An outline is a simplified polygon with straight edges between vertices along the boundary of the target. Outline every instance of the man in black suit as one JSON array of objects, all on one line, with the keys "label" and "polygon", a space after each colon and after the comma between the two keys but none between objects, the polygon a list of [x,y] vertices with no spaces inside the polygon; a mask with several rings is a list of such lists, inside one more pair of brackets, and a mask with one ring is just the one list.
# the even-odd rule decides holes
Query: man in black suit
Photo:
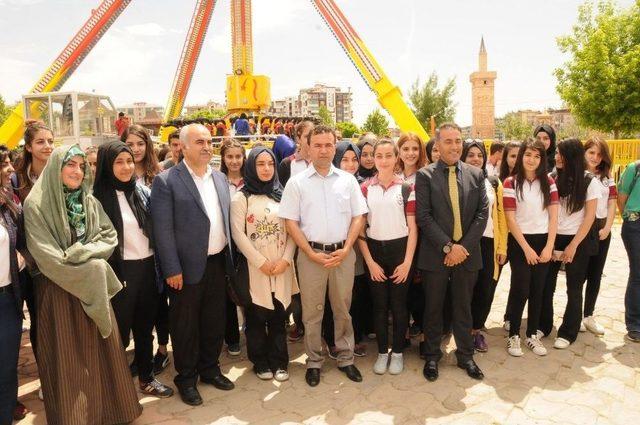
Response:
[{"label": "man in black suit", "polygon": [[174,363],[177,373],[174,381],[184,402],[190,405],[202,405],[202,399],[196,387],[197,381],[212,385],[221,390],[231,390],[235,386],[229,379],[222,375],[218,361],[225,333],[226,287],[225,276],[233,274],[233,248],[229,222],[230,194],[225,176],[208,165],[212,155],[211,144],[211,135],[205,126],[198,124],[192,124],[181,128],[180,137],[184,159],[176,165],[155,177],[151,194],[151,209],[156,250],[159,258],[162,276],[167,282],[170,304],[169,313],[170,331],[174,352]]},{"label": "man in black suit", "polygon": [[483,171],[460,161],[463,145],[459,125],[444,122],[438,129],[435,143],[441,155],[438,161],[423,168],[417,173],[415,188],[417,208],[416,219],[422,235],[417,267],[421,269],[426,303],[424,325],[426,363],[423,372],[427,380],[434,381],[438,378],[438,362],[442,356],[441,345],[443,315],[442,311],[447,287],[451,287],[453,310],[453,332],[457,348],[456,353],[458,366],[466,371],[469,376],[475,379],[483,379],[483,374],[473,359],[474,346],[471,331],[472,326],[471,301],[478,271],[483,266],[479,243],[487,223],[488,205]]}]

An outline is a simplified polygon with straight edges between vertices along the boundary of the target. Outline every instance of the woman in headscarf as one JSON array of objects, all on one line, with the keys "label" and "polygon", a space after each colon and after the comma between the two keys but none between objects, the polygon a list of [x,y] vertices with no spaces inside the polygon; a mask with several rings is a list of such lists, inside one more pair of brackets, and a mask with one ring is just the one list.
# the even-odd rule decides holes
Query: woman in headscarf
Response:
[{"label": "woman in headscarf", "polygon": [[130,148],[119,140],[101,145],[98,151],[96,172],[93,194],[100,202],[105,212],[113,224],[118,236],[118,245],[109,259],[109,263],[120,280],[126,283],[125,287],[113,297],[112,304],[117,322],[121,340],[125,349],[129,346],[129,336],[132,329],[135,345],[135,359],[141,391],[145,394],[165,398],[173,395],[173,390],[156,380],[153,373],[153,338],[152,333],[157,313],[160,294],[162,288],[157,277],[154,258],[152,226],[149,208],[150,191],[144,184],[136,182],[134,157]]},{"label": "woman in headscarf", "polygon": [[283,381],[288,379],[288,357],[285,326],[286,316],[285,312],[291,301],[291,294],[299,292],[293,267],[293,257],[296,245],[286,231],[284,220],[278,217],[279,207],[282,191],[276,170],[277,166],[275,156],[267,147],[260,146],[254,148],[249,155],[245,169],[245,185],[233,198],[231,208],[231,221],[232,235],[238,249],[247,259],[252,304],[246,308],[246,331],[248,355],[254,366],[254,371],[260,379]]},{"label": "woman in headscarf", "polygon": [[[350,312],[354,331],[354,339],[355,343],[354,352],[355,356],[361,357],[366,355],[366,345],[362,343],[365,333],[373,327],[372,320],[372,302],[366,275],[363,257],[356,243],[353,248],[356,254],[355,273],[352,300]],[[360,151],[356,144],[346,141],[338,141],[336,147],[336,151],[333,161],[334,166],[353,175],[360,185],[365,179],[359,176],[360,162]],[[332,309],[327,294],[323,319],[323,336],[327,345],[330,358],[337,359],[334,337],[334,325]]]},{"label": "woman in headscarf", "polygon": [[535,128],[533,136],[537,139],[535,140],[542,142],[544,146],[546,151],[547,165],[547,170],[549,173],[553,171],[555,167],[556,139],[556,135],[555,131],[551,126],[547,124],[543,124]]},{"label": "woman in headscarf", "polygon": [[117,233],[98,201],[91,194],[89,169],[84,153],[78,145],[55,148],[41,175],[31,190],[24,207],[27,246],[36,263],[39,273],[34,279],[36,289],[39,348],[38,355],[38,367],[43,390],[46,415],[48,424],[111,424],[131,422],[141,414],[142,408],[138,402],[109,300],[123,287],[107,262],[118,242]]},{"label": "woman in headscarf", "polygon": [[360,151],[360,166],[358,170],[358,175],[364,179],[367,179],[375,175],[377,172],[374,161],[373,152],[374,147],[378,139],[374,133],[368,132],[361,136],[358,141],[357,146]]}]

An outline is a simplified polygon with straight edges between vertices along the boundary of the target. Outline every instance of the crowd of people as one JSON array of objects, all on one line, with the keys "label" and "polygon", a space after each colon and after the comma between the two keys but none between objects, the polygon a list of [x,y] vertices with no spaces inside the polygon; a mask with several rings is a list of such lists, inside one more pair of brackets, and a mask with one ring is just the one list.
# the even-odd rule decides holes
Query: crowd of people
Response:
[{"label": "crowd of people", "polygon": [[[403,133],[397,141],[367,133],[355,143],[338,138],[333,129],[304,119],[286,129],[293,143],[271,148],[257,143],[248,154],[238,140],[225,140],[220,153],[220,171],[211,165],[213,130],[201,124],[187,124],[170,136],[167,150],[158,159],[149,132],[139,125],[126,125],[117,140],[85,150],[76,145],[54,148],[52,131],[40,122],[26,125],[24,151],[16,159],[8,149],[0,149],[0,250],[0,425],[25,416],[26,407],[17,401],[17,368],[25,302],[30,316],[30,336],[40,378],[48,424],[111,424],[131,422],[143,412],[136,392],[160,398],[172,397],[176,388],[184,404],[202,405],[198,383],[229,391],[235,386],[222,372],[219,358],[225,346],[229,355],[240,355],[240,329],[245,331],[247,353],[257,379],[288,381],[288,342],[304,340],[307,385],[319,386],[325,356],[335,359],[339,370],[355,383],[364,379],[353,359],[367,355],[366,338],[376,339],[375,374],[401,375],[411,338],[417,338],[427,381],[438,380],[442,338],[451,334],[455,340],[457,365],[475,380],[485,377],[473,354],[489,350],[484,332],[503,265],[510,263],[511,279],[504,321],[506,350],[514,357],[524,356],[523,345],[539,357],[547,354],[544,338],[554,335],[554,296],[559,269],[565,270],[567,302],[552,345],[557,350],[567,349],[585,330],[601,336],[606,330],[595,318],[595,307],[608,252],[617,204],[623,216],[622,237],[629,256],[630,270],[625,301],[627,340],[640,343],[640,196],[638,163],[628,164],[616,186],[608,144],[600,138],[556,140],[554,129],[543,124],[530,138],[519,142],[493,142],[488,153],[482,140],[462,140],[460,128],[452,122],[440,125],[433,139],[426,142],[413,133]],[[167,348],[170,339],[176,373],[172,387],[156,378],[171,362]],[[133,337],[134,360],[129,365],[125,352]],[[526,330],[521,331],[524,307],[528,305]],[[154,329],[158,347],[154,355]]]}]

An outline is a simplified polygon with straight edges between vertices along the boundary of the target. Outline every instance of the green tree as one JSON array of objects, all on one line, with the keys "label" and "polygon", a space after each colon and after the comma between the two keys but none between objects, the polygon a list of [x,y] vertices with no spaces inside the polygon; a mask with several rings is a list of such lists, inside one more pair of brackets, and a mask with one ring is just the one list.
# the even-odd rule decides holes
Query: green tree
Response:
[{"label": "green tree", "polygon": [[322,124],[331,127],[335,127],[335,123],[330,112],[326,106],[324,105],[320,105],[318,115],[320,119]]},{"label": "green tree", "polygon": [[350,122],[340,122],[336,124],[336,128],[342,133],[343,138],[352,138],[354,134],[359,132],[359,128],[354,124]]},{"label": "green tree", "polygon": [[421,85],[418,77],[409,91],[409,96],[410,106],[419,121],[425,129],[430,129],[430,124],[431,116],[435,116],[436,126],[444,122],[449,122],[454,120],[456,103],[452,100],[456,89],[455,78],[449,79],[444,86],[440,88],[438,82],[438,77],[435,72],[432,72],[425,83]]},{"label": "green tree", "polygon": [[11,109],[6,103],[1,94],[0,96],[0,125],[2,125],[9,115],[11,111]]},{"label": "green tree", "polygon": [[362,127],[362,132],[372,132],[378,136],[384,136],[388,135],[389,122],[379,109],[376,109],[368,115],[364,124]]},{"label": "green tree", "polygon": [[622,133],[631,133],[640,130],[640,1],[624,10],[619,10],[611,0],[605,0],[595,3],[589,1],[580,7],[577,22],[570,34],[558,38],[557,42],[561,51],[569,56],[569,60],[561,67],[555,70],[558,83],[556,88],[560,96],[571,108],[580,125],[606,132],[613,132],[616,139]]},{"label": "green tree", "polygon": [[201,118],[213,120],[222,118],[227,115],[227,111],[223,109],[202,109],[192,113],[187,116],[188,119],[196,119]]},{"label": "green tree", "polygon": [[522,140],[533,135],[534,127],[528,123],[522,120],[522,119],[517,112],[508,112],[502,119],[498,121],[498,128],[502,133],[506,140]]}]

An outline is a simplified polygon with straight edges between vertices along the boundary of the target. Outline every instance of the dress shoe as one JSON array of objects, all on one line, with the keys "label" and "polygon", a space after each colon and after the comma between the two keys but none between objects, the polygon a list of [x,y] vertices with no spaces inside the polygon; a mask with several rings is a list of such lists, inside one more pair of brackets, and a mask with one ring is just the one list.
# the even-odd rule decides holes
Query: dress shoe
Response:
[{"label": "dress shoe", "polygon": [[362,377],[359,371],[355,366],[356,365],[350,365],[346,366],[337,368],[348,376],[347,377],[351,380],[355,382],[362,382]]},{"label": "dress shoe", "polygon": [[227,391],[235,388],[235,384],[223,375],[219,374],[211,378],[206,378],[200,377],[200,381],[206,384],[212,385],[218,389]]},{"label": "dress shoe", "polygon": [[426,379],[431,382],[436,381],[438,378],[439,374],[438,367],[438,363],[434,360],[430,360],[425,363],[425,365],[423,369],[423,374]]},{"label": "dress shoe", "polygon": [[179,393],[183,402],[188,405],[195,406],[202,405],[203,401],[198,391],[195,387],[188,387],[184,388],[179,388]]},{"label": "dress shoe", "polygon": [[458,363],[458,367],[467,371],[468,376],[474,379],[478,380],[482,380],[485,376],[477,365],[474,360],[469,360],[465,362]]},{"label": "dress shoe", "polygon": [[318,368],[309,368],[306,370],[305,379],[306,381],[309,386],[314,387],[318,385],[320,381],[320,369]]}]

